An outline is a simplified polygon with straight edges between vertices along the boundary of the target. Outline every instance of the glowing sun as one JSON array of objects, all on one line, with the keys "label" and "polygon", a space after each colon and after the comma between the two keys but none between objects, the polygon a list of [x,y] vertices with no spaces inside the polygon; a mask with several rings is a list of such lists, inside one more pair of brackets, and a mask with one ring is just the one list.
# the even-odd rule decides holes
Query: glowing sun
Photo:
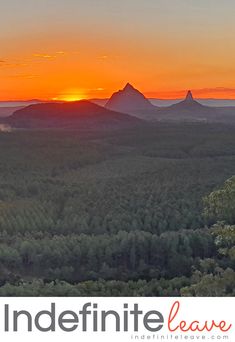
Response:
[{"label": "glowing sun", "polygon": [[53,98],[54,101],[63,101],[70,102],[79,101],[87,98],[87,96],[82,90],[74,89],[73,90],[69,90],[64,92]]}]

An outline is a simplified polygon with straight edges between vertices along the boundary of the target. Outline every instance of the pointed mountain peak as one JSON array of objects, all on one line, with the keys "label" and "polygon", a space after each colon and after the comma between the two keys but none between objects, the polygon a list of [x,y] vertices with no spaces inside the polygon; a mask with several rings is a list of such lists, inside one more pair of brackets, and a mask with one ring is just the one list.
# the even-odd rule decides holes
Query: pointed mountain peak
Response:
[{"label": "pointed mountain peak", "polygon": [[123,91],[135,90],[135,88],[129,83],[127,83],[123,89]]},{"label": "pointed mountain peak", "polygon": [[129,83],[127,83],[123,89],[113,93],[111,97],[106,104],[106,108],[117,111],[125,113],[132,113],[136,111],[143,110],[155,109],[155,108],[152,104],[139,90],[135,88]]},{"label": "pointed mountain peak", "polygon": [[194,100],[193,96],[191,91],[189,90],[187,93],[185,100],[188,102],[190,102]]}]

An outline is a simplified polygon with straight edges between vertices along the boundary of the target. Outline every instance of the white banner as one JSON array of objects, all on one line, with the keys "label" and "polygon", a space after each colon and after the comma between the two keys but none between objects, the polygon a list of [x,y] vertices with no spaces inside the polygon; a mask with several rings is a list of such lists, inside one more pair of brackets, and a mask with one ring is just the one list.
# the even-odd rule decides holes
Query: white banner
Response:
[{"label": "white banner", "polygon": [[39,341],[80,341],[84,342],[97,341],[122,342],[133,341],[220,341],[235,342],[234,318],[235,298],[129,298],[83,298],[1,298],[0,313],[0,335],[3,342],[21,341]]}]

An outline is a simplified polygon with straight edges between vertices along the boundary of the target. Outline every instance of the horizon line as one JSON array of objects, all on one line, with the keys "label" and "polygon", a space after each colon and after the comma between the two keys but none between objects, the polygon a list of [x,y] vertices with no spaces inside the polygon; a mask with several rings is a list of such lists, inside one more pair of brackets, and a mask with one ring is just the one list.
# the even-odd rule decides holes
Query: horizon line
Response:
[{"label": "horizon line", "polygon": [[[12,103],[19,102],[17,103],[23,102],[21,103],[30,102],[76,102],[84,100],[90,101],[95,100],[107,100],[111,98],[109,97],[93,97],[89,98],[83,98],[76,100],[72,101],[60,100],[56,100],[52,98],[50,99],[39,99],[41,98],[35,99],[10,99],[0,100],[0,103],[5,103],[3,102]],[[195,100],[216,100],[227,101],[231,101],[235,100],[235,96],[234,98],[230,98],[224,97],[223,98],[217,97],[194,97]],[[149,100],[169,101],[182,100],[186,97],[174,97],[170,98],[158,97],[145,97]]]}]

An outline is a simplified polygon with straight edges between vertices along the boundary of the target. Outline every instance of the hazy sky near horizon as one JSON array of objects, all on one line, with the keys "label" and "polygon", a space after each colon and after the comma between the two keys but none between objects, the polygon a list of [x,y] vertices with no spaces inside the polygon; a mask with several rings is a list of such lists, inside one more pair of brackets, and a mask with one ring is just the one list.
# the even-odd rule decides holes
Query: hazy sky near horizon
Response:
[{"label": "hazy sky near horizon", "polygon": [[77,99],[83,97],[105,97],[123,86],[128,81],[141,90],[148,96],[165,97],[180,97],[186,89],[193,89],[197,97],[212,97],[235,98],[235,46],[234,42],[235,28],[235,0],[229,0],[107,0],[8,0],[0,4],[0,99],[55,98]]}]

